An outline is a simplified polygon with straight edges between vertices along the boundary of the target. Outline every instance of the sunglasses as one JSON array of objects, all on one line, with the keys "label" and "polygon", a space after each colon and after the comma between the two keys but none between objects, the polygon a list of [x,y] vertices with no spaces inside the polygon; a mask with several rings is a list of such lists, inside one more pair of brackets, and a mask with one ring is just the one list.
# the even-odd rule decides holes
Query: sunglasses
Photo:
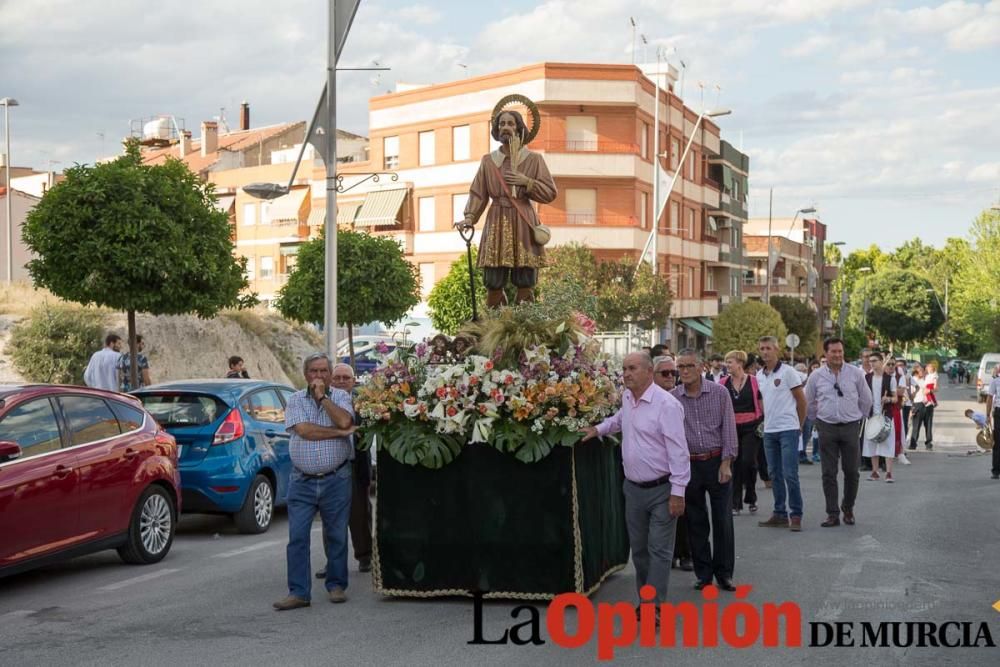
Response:
[{"label": "sunglasses", "polygon": [[665,370],[663,371],[658,371],[656,374],[661,377],[665,378],[670,377],[678,377],[679,373],[676,371]]},{"label": "sunglasses", "polygon": [[841,388],[840,389],[839,383],[835,382],[834,384],[834,388],[836,391],[839,397],[844,397],[844,395]]}]

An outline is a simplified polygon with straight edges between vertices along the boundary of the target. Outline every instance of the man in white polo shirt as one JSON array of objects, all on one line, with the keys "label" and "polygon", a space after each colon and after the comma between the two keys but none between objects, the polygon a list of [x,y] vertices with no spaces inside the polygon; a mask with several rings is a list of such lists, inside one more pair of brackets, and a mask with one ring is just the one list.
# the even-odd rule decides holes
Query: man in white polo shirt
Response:
[{"label": "man in white polo shirt", "polygon": [[[759,522],[760,527],[786,527],[795,532],[801,531],[803,504],[798,475],[798,444],[806,414],[806,403],[800,374],[792,367],[780,361],[778,341],[775,337],[765,336],[758,340],[758,350],[762,360],[763,366],[756,376],[763,402],[764,420],[764,450],[771,479],[774,502],[773,514],[768,520]],[[786,493],[789,506],[786,511]]]}]

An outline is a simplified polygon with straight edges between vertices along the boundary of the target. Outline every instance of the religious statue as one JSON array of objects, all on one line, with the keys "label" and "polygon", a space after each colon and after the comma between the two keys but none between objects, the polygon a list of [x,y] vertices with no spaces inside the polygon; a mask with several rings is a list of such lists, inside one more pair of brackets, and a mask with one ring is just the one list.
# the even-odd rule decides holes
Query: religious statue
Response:
[{"label": "religious statue", "polygon": [[[508,280],[517,288],[515,303],[533,301],[538,269],[545,265],[544,245],[549,239],[549,229],[541,224],[532,202],[545,204],[553,201],[557,193],[555,184],[541,155],[526,148],[540,128],[539,112],[532,101],[521,95],[508,95],[496,105],[491,121],[491,136],[501,144],[499,148],[484,156],[471,186],[463,221],[454,223],[461,231],[470,232],[492,199],[483,229],[478,256],[478,265],[483,271],[484,283],[487,289],[487,308],[496,308],[507,303],[504,289]],[[532,117],[532,128],[528,128],[523,117],[515,110],[505,110],[505,106],[514,103],[525,104]]]}]

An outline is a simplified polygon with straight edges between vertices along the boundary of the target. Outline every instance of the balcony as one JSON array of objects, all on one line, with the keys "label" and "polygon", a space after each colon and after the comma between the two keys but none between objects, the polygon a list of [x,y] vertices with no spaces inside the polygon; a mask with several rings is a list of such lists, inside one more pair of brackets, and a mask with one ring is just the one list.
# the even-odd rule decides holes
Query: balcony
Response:
[{"label": "balcony", "polygon": [[640,151],[640,144],[633,143],[617,142],[601,140],[578,141],[562,140],[539,141],[537,145],[540,150],[547,152],[578,152],[628,154],[639,155]]},{"label": "balcony", "polygon": [[542,212],[539,216],[540,222],[545,225],[566,226],[604,226],[623,227],[638,226],[638,220],[635,216],[617,215],[605,215],[593,213],[567,213],[555,211],[557,212]]}]

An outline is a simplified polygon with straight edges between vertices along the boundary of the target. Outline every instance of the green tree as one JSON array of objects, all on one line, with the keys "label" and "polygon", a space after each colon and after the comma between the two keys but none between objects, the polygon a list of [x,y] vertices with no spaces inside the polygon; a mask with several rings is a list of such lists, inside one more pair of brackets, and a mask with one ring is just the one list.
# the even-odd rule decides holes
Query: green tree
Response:
[{"label": "green tree", "polygon": [[[889,269],[867,278],[861,288],[865,290],[868,304],[867,319],[868,328],[878,334],[879,340],[896,344],[912,343],[926,339],[935,334],[945,319],[935,300],[934,294],[929,293],[932,284],[915,272],[899,269]],[[864,302],[865,296],[860,301]]]},{"label": "green tree", "polygon": [[598,264],[596,293],[597,297],[597,311],[595,320],[600,329],[616,329],[629,324],[645,329],[661,326],[669,316],[672,303],[672,295],[668,281],[662,276],[654,276],[650,264],[642,263],[637,272],[633,261],[627,258],[617,261]]},{"label": "green tree", "polygon": [[807,352],[811,355],[817,346],[819,329],[818,324],[818,314],[808,303],[796,297],[790,296],[771,296],[770,305],[779,312],[788,332],[797,334],[800,339],[799,349]]},{"label": "green tree", "polygon": [[[347,327],[351,362],[354,366],[353,327],[377,321],[390,325],[404,317],[409,310],[420,302],[418,269],[406,260],[401,246],[393,238],[346,230],[337,230],[337,322]],[[276,307],[283,316],[301,322],[324,322],[325,238],[323,234],[300,245],[295,268],[290,273],[287,284],[279,291]]]},{"label": "green tree", "polygon": [[137,143],[129,142],[125,154],[116,160],[92,166],[79,164],[67,170],[65,180],[51,188],[29,214],[23,228],[24,243],[38,256],[27,264],[34,283],[67,300],[109,307],[127,312],[133,386],[138,386],[135,337],[135,313],[166,314],[194,313],[207,319],[226,307],[245,307],[256,302],[253,296],[240,296],[248,286],[245,276],[245,259],[236,260],[227,214],[216,208],[212,184],[203,184],[182,162],[170,159],[159,165],[143,165]]},{"label": "green tree", "polygon": [[956,328],[969,337],[972,348],[978,353],[1000,349],[1000,298],[996,289],[1000,282],[1000,228],[1000,211],[993,209],[981,213],[973,223],[970,230],[971,243],[964,259],[956,270],[950,284],[949,325]]},{"label": "green tree", "polygon": [[740,303],[731,303],[722,310],[713,326],[713,347],[725,353],[731,350],[742,350],[748,353],[756,353],[758,346],[758,339],[764,336],[774,336],[779,340],[779,346],[783,345],[787,330],[780,313],[774,308],[760,301],[748,300]]},{"label": "green tree", "polygon": [[84,371],[94,350],[103,346],[105,316],[101,311],[68,304],[51,304],[44,302],[31,310],[29,317],[16,324],[12,329],[8,349],[15,367],[25,379],[31,382],[74,384],[82,385]]},{"label": "green tree", "polygon": [[[844,260],[837,279],[833,285],[833,293],[837,295],[846,294],[851,298],[857,291],[857,284],[867,276],[891,265],[891,255],[884,253],[877,245],[873,244],[866,249],[855,250],[848,254]],[[846,321],[849,326],[860,326],[860,318],[856,322],[851,320],[851,314],[857,312],[857,306],[853,301],[849,301]],[[835,321],[839,321],[841,308],[839,297],[834,302],[831,312],[831,316]]]},{"label": "green tree", "polygon": [[539,272],[538,292],[540,300],[548,300],[557,296],[564,303],[571,302],[575,310],[597,320],[599,315],[598,299],[596,297],[598,282],[598,265],[590,249],[576,241],[553,248],[547,252],[547,266]]}]

